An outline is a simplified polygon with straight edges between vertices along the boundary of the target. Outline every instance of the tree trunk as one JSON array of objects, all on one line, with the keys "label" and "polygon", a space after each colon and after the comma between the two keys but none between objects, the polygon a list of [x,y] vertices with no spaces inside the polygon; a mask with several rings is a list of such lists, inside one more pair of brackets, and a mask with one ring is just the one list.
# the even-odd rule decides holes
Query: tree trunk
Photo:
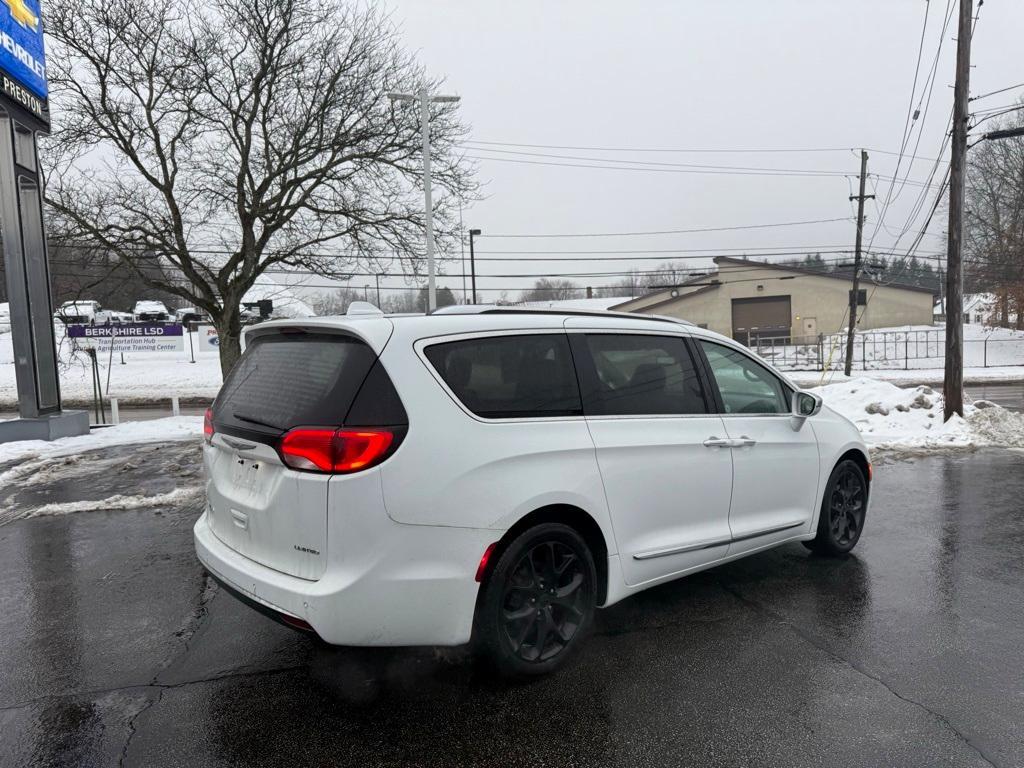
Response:
[{"label": "tree trunk", "polygon": [[237,305],[228,304],[218,317],[214,317],[214,323],[218,332],[219,354],[222,374],[225,379],[241,355],[241,321]]}]

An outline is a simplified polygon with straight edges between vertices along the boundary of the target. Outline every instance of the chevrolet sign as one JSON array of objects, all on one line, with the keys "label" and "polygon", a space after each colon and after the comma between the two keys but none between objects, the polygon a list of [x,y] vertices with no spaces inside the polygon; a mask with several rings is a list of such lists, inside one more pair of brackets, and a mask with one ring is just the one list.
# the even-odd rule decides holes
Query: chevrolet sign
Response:
[{"label": "chevrolet sign", "polygon": [[7,76],[2,80],[4,93],[37,115],[42,115],[43,105],[48,96],[43,29],[40,14],[39,0],[0,0],[0,73]]}]

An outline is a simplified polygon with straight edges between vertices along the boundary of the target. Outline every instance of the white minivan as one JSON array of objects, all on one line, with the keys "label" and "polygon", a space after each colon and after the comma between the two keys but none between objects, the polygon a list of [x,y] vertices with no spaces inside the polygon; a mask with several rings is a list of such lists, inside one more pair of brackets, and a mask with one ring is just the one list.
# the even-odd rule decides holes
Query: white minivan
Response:
[{"label": "white minivan", "polygon": [[246,348],[205,418],[206,509],[193,529],[199,559],[220,585],[273,618],[341,646],[456,645],[475,640],[501,670],[520,675],[545,673],[562,664],[592,623],[594,611],[651,586],[795,540],[822,554],[844,554],[856,545],[865,523],[871,477],[868,453],[855,426],[728,338],[679,321],[648,316],[456,306],[425,316],[388,316],[357,302],[347,316],[268,322],[245,330]]}]

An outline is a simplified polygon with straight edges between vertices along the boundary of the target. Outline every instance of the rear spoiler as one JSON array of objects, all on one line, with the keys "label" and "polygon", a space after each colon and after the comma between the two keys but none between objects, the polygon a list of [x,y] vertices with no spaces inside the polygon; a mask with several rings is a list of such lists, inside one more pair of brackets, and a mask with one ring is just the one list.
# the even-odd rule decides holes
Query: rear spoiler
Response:
[{"label": "rear spoiler", "polygon": [[242,333],[242,342],[243,348],[254,339],[271,334],[305,333],[338,334],[356,338],[368,344],[379,356],[390,339],[394,329],[392,321],[380,314],[365,315],[301,318],[269,321],[245,327]]}]

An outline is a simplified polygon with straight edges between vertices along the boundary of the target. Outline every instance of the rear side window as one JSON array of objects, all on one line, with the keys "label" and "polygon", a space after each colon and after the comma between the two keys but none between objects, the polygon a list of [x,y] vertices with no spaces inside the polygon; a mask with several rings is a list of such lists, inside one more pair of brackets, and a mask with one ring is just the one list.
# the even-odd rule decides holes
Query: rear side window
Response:
[{"label": "rear side window", "polygon": [[567,337],[563,334],[530,335],[478,338],[432,345],[426,348],[425,355],[459,400],[475,414],[489,418],[524,418],[580,415],[583,410]]},{"label": "rear side window", "polygon": [[229,374],[213,406],[215,424],[220,427],[248,430],[275,430],[279,432],[298,426],[341,426],[376,360],[375,352],[362,341],[341,335],[297,333],[263,336],[255,339]]},{"label": "rear side window", "polygon": [[696,368],[684,340],[680,337],[645,335],[589,334],[585,337],[585,346],[594,365],[588,382],[584,386],[584,407],[587,415],[669,415],[702,414],[708,412]]}]

